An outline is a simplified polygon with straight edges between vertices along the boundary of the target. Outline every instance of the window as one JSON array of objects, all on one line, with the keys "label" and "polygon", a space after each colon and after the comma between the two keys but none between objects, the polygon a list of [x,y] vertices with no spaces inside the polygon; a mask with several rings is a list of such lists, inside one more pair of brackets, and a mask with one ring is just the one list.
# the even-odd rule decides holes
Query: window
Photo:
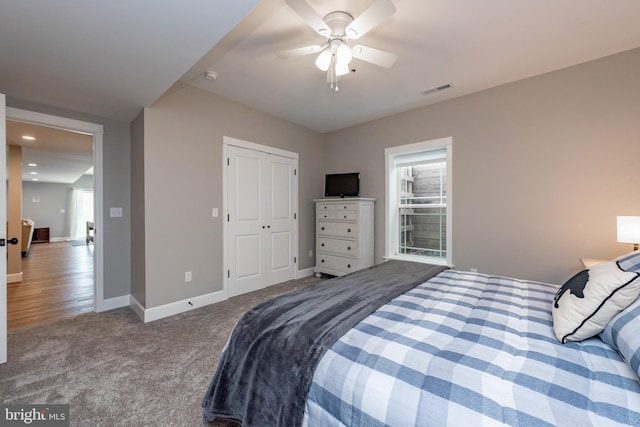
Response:
[{"label": "window", "polygon": [[452,138],[443,138],[435,140],[389,148],[385,150],[386,166],[386,229],[385,258],[404,259],[422,262],[452,265],[451,230],[451,170]]},{"label": "window", "polygon": [[72,189],[70,216],[70,235],[72,239],[85,238],[87,233],[86,222],[94,222],[94,195],[92,189]]}]

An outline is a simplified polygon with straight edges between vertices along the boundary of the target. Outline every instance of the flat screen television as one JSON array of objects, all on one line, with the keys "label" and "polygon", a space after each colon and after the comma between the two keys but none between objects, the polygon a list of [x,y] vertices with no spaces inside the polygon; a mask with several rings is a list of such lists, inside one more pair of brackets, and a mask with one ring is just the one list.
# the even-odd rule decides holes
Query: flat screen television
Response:
[{"label": "flat screen television", "polygon": [[341,174],[327,174],[325,180],[325,197],[355,197],[359,196],[359,173],[343,173]]}]

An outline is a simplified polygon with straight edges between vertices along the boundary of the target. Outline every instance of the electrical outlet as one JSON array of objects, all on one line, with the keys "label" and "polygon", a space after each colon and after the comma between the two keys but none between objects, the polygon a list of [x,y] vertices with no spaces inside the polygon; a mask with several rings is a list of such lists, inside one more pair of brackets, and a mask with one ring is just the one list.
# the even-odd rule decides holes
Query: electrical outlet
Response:
[{"label": "electrical outlet", "polygon": [[476,273],[478,272],[477,268],[470,268],[470,272]]},{"label": "electrical outlet", "polygon": [[309,256],[310,258],[313,257],[313,250],[309,250]]},{"label": "electrical outlet", "polygon": [[193,281],[192,280],[192,273],[191,271],[187,271],[186,273],[185,271],[185,283]]}]

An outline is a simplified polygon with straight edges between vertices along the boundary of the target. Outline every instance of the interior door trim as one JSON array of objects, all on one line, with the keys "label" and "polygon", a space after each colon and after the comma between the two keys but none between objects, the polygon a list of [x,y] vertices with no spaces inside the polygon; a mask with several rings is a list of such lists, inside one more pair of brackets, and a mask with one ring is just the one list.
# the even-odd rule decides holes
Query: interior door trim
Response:
[{"label": "interior door trim", "polygon": [[104,131],[103,125],[21,109],[10,107],[6,108],[6,119],[21,122],[88,134],[92,135],[93,139],[94,195],[94,221],[97,232],[94,237],[94,312],[100,312],[113,308],[105,306],[104,291],[104,255],[102,232],[104,223],[103,218],[103,137]]},{"label": "interior door trim", "polygon": [[[222,191],[223,199],[222,203],[223,223],[223,291],[225,299],[229,299],[229,286],[230,280],[228,276],[229,266],[229,255],[227,249],[229,235],[228,224],[226,216],[228,211],[227,178],[227,168],[228,150],[229,146],[233,146],[286,157],[297,160],[299,159],[299,154],[294,152],[289,151],[238,139],[231,137],[223,136],[223,151],[222,160],[223,164],[222,175]],[[298,248],[299,232],[299,222],[295,221],[294,231],[295,233],[293,254],[299,260]],[[295,213],[299,211],[298,185],[296,185],[294,191],[294,207]],[[294,267],[294,278],[297,278],[298,268],[297,262]]]}]

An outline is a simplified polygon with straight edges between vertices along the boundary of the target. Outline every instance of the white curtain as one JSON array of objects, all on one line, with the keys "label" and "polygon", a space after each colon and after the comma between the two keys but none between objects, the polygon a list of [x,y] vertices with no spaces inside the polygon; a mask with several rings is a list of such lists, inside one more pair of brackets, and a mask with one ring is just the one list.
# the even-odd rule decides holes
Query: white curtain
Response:
[{"label": "white curtain", "polygon": [[78,239],[86,237],[86,225],[87,221],[92,222],[94,221],[93,202],[93,189],[72,189],[70,220],[70,235],[71,239]]}]

